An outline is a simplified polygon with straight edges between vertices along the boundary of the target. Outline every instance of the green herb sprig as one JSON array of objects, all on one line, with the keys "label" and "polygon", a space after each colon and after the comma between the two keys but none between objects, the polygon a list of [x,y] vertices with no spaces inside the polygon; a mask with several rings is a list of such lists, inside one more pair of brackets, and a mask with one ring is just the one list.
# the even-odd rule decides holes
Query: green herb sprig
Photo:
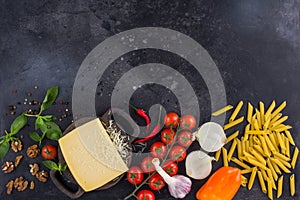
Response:
[{"label": "green herb sprig", "polygon": [[55,162],[48,160],[46,161],[44,161],[42,162],[44,166],[45,166],[51,170],[58,171],[62,176],[62,171],[66,170],[67,166],[67,164],[66,163],[62,163],[56,164]]}]

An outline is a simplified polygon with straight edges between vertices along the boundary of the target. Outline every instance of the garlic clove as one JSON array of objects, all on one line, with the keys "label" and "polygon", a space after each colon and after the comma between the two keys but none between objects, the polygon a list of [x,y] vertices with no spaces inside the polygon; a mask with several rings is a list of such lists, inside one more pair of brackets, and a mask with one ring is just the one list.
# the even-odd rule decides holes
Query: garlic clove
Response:
[{"label": "garlic clove", "polygon": [[185,164],[186,168],[186,174],[190,177],[199,180],[206,178],[211,173],[212,167],[212,163],[211,163],[214,158],[209,156],[205,153],[203,151],[197,150],[199,151],[194,151],[188,154]]},{"label": "garlic clove", "polygon": [[201,148],[208,152],[214,152],[219,150],[226,142],[226,136],[224,132],[223,127],[218,124],[214,122],[207,122],[201,126],[195,134],[196,139],[197,139],[200,144]]}]

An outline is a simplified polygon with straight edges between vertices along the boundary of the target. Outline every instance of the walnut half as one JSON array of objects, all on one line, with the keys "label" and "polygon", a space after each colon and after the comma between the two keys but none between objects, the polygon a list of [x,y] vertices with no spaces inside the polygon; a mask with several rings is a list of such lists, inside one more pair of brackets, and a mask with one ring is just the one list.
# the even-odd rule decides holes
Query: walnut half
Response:
[{"label": "walnut half", "polygon": [[20,155],[16,157],[15,160],[15,164],[14,164],[16,168],[20,163],[20,162],[23,157],[23,155]]},{"label": "walnut half", "polygon": [[48,173],[45,171],[43,170],[41,171],[36,174],[36,178],[40,181],[42,182],[46,182],[48,177]]},{"label": "walnut half", "polygon": [[23,146],[22,147],[22,143],[21,140],[16,140],[18,141],[12,141],[11,144],[11,149],[15,152],[21,151]]},{"label": "walnut half", "polygon": [[36,158],[39,154],[40,152],[40,148],[39,150],[38,145],[34,144],[36,145],[29,146],[26,152],[27,156],[30,158]]},{"label": "walnut half", "polygon": [[14,182],[15,181],[11,180],[7,183],[6,187],[7,189],[7,193],[9,196],[12,192],[13,186],[14,186]]},{"label": "walnut half", "polygon": [[12,173],[10,172],[14,171],[14,169],[15,167],[13,162],[7,162],[9,161],[5,162],[2,166],[2,171],[5,173]]},{"label": "walnut half", "polygon": [[39,169],[39,167],[37,163],[33,163],[35,164],[29,164],[30,169],[30,173],[34,176],[38,173]]},{"label": "walnut half", "polygon": [[28,185],[28,181],[22,177],[18,177],[20,178],[16,178],[14,182],[14,188],[18,190],[19,192],[22,191],[26,190],[26,189]]}]

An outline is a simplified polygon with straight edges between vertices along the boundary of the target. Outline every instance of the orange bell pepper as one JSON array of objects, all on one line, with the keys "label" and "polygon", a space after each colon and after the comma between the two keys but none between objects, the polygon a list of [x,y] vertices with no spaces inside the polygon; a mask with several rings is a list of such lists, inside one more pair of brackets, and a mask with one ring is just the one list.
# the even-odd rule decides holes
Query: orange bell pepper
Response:
[{"label": "orange bell pepper", "polygon": [[241,170],[237,168],[230,167],[224,166],[217,170],[208,180],[198,191],[196,194],[196,198],[199,200],[232,200],[235,195],[237,192],[241,184],[242,179],[241,176]]}]

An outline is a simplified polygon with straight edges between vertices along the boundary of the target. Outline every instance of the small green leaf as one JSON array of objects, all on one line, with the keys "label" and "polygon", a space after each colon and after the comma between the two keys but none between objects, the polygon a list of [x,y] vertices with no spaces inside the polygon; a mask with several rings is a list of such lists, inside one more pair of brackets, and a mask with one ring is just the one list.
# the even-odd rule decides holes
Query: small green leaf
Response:
[{"label": "small green leaf", "polygon": [[58,94],[58,86],[54,86],[56,87],[53,87],[48,90],[44,99],[41,106],[40,113],[44,112],[43,111],[48,109],[55,101]]},{"label": "small green leaf", "polygon": [[41,140],[41,139],[40,135],[36,132],[31,132],[30,134],[30,138],[36,142],[40,142]]},{"label": "small green leaf", "polygon": [[9,149],[9,147],[10,145],[8,141],[5,141],[1,143],[0,146],[0,160],[2,160],[5,156],[7,153]]},{"label": "small green leaf", "polygon": [[45,134],[47,138],[53,140],[57,140],[62,136],[62,132],[58,125],[53,122],[45,122],[46,126],[47,127],[41,127],[41,131]]},{"label": "small green leaf", "polygon": [[49,160],[45,161],[42,162],[44,166],[45,166],[51,170],[53,170],[57,171],[59,169],[58,165],[54,162]]},{"label": "small green leaf", "polygon": [[35,122],[35,130],[40,129],[38,128],[42,129],[42,127],[46,127],[46,125],[42,117],[40,116],[38,116]]},{"label": "small green leaf", "polygon": [[44,121],[48,121],[47,122],[56,120],[56,117],[51,115],[45,115],[47,116],[42,116],[42,118]]},{"label": "small green leaf", "polygon": [[66,170],[67,166],[67,164],[65,163],[59,163],[59,167],[60,171],[62,171]]},{"label": "small green leaf", "polygon": [[27,118],[24,114],[23,112],[21,115],[20,115],[16,118],[15,119],[11,125],[10,130],[11,135],[13,135],[19,132],[27,123]]}]

